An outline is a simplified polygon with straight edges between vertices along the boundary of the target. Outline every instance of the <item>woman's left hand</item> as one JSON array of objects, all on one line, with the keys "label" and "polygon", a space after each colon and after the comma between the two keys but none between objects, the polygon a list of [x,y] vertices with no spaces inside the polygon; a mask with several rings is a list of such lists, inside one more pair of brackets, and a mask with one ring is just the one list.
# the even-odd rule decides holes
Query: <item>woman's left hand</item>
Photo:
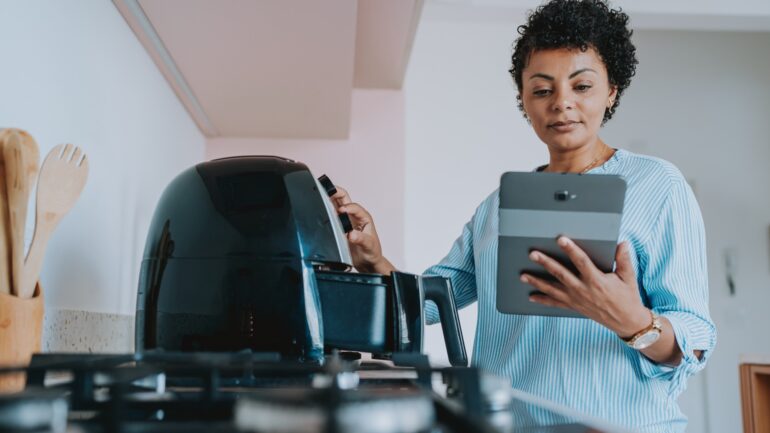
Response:
[{"label": "woman's left hand", "polygon": [[577,276],[556,260],[539,251],[533,251],[529,258],[543,267],[558,280],[553,282],[538,278],[530,274],[523,274],[520,280],[533,286],[545,295],[535,294],[531,295],[530,300],[544,305],[570,309],[592,319],[610,329],[622,338],[628,338],[648,326],[651,320],[649,311],[641,302],[634,268],[629,256],[628,242],[619,243],[616,252],[616,272],[605,273],[597,268],[586,253],[569,238],[562,236],[556,242],[568,256],[579,272]]}]

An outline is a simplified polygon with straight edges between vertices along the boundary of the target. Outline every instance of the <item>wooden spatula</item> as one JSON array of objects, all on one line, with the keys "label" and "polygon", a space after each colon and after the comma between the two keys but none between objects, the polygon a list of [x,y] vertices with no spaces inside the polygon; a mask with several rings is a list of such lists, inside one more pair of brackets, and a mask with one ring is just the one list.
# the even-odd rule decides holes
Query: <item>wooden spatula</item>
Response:
[{"label": "wooden spatula", "polygon": [[48,153],[41,167],[37,187],[36,212],[36,220],[33,238],[25,262],[21,289],[18,293],[20,297],[28,298],[33,295],[35,286],[39,276],[48,241],[53,231],[66,213],[74,206],[85,184],[88,173],[88,160],[79,147],[68,144],[57,146]]},{"label": "wooden spatula", "polygon": [[24,227],[27,220],[27,206],[29,202],[29,189],[37,174],[39,151],[33,137],[20,129],[9,129],[2,151],[5,162],[5,188],[8,195],[8,219],[10,242],[11,284],[11,293],[18,295],[22,282],[24,266]]},{"label": "wooden spatula", "polygon": [[[10,263],[11,249],[8,219],[8,202],[5,181],[5,163],[2,154],[2,149],[0,149],[0,293],[11,294],[11,282],[10,273],[11,267]],[[0,133],[0,147],[4,148],[6,144],[7,130],[2,130]]]}]

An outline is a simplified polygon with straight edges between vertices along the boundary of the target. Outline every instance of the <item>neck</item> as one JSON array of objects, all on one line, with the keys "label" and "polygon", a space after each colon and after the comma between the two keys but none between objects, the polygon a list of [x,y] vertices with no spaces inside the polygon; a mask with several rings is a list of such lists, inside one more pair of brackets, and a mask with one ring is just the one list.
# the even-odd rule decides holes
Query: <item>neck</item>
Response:
[{"label": "neck", "polygon": [[570,150],[564,151],[549,148],[550,158],[549,165],[543,170],[547,172],[570,173],[580,173],[587,170],[601,165],[609,159],[612,155],[612,149],[601,140],[597,139],[593,144]]}]

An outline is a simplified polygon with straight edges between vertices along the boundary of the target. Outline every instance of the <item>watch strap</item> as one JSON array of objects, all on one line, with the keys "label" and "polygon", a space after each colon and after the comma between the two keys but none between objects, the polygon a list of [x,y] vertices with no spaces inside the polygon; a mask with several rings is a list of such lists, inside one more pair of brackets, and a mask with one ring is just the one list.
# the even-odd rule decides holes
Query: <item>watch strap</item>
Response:
[{"label": "watch strap", "polygon": [[654,312],[650,308],[651,320],[650,325],[631,336],[627,338],[622,338],[628,345],[633,347],[634,342],[642,336],[656,329],[658,333],[662,332],[662,326],[660,321],[660,317]]}]

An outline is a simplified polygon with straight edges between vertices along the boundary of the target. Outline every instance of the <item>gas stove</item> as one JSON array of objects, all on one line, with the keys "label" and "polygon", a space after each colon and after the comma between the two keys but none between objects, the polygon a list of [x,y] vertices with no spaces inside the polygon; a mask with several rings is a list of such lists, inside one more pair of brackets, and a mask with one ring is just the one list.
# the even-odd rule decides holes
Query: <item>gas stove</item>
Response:
[{"label": "gas stove", "polygon": [[115,355],[83,354],[36,354],[27,368],[0,368],[0,374],[26,374],[26,389],[20,393],[0,395],[0,432],[109,432],[132,433],[168,432],[373,433],[442,433],[465,432],[493,433],[534,432],[618,432],[622,430],[593,421],[512,389],[507,381],[488,375],[473,367],[432,368],[424,355],[395,353],[390,360],[362,360],[356,352],[336,352],[327,356],[321,366],[284,361],[275,353],[194,353],[150,352]]}]

